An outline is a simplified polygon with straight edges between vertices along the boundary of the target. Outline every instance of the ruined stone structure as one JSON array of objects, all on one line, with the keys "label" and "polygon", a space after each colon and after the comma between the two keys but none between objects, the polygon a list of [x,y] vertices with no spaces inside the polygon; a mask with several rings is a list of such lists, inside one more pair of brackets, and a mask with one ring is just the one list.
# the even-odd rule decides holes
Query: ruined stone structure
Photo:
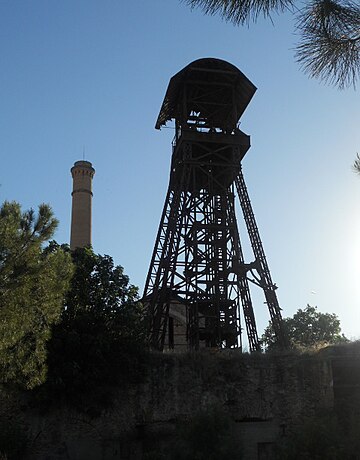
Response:
[{"label": "ruined stone structure", "polygon": [[282,354],[268,355],[260,354],[246,355],[234,350],[223,350],[215,352],[205,350],[191,354],[152,354],[147,375],[143,383],[119,387],[113,406],[99,417],[92,419],[66,407],[41,413],[26,403],[26,398],[13,399],[0,389],[0,416],[16,417],[27,430],[31,448],[25,460],[142,460],[147,451],[162,453],[174,436],[177,422],[189,420],[199,411],[218,406],[230,415],[233,422],[233,429],[242,446],[238,456],[244,460],[272,460],[274,444],[285,438],[308,418],[321,409],[340,409],[344,412],[355,411],[359,416],[360,402],[360,349],[351,345],[347,347],[330,348],[311,355]]},{"label": "ruined stone structure", "polygon": [[77,161],[71,169],[71,172],[73,180],[72,203],[71,229],[70,244],[70,248],[73,250],[79,247],[85,247],[91,245],[92,241],[91,236],[92,224],[92,181],[95,171],[90,161]]}]

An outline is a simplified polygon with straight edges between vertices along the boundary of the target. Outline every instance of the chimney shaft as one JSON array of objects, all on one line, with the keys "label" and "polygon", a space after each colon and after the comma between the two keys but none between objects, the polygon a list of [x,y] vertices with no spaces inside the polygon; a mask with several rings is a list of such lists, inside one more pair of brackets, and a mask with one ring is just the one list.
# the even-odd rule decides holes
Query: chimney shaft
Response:
[{"label": "chimney shaft", "polygon": [[83,247],[90,246],[92,242],[91,237],[92,197],[92,180],[95,173],[95,169],[92,166],[91,162],[85,161],[77,161],[71,169],[71,172],[73,180],[72,203],[71,231],[70,242],[70,248],[73,250],[79,247]]}]

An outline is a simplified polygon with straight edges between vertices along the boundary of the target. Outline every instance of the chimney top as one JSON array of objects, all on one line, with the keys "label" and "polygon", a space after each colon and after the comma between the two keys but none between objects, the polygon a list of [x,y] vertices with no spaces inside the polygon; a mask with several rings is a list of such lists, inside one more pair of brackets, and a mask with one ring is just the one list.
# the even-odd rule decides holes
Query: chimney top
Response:
[{"label": "chimney top", "polygon": [[95,169],[92,167],[92,163],[88,161],[82,160],[75,162],[73,167],[71,169],[71,173],[74,178],[74,174],[81,172],[81,170],[86,171],[86,174],[88,174],[92,177],[93,177],[95,173]]},{"label": "chimney top", "polygon": [[77,161],[74,163],[74,167],[90,167],[90,168],[92,167],[92,163],[88,161],[84,160],[79,160],[81,161]]}]

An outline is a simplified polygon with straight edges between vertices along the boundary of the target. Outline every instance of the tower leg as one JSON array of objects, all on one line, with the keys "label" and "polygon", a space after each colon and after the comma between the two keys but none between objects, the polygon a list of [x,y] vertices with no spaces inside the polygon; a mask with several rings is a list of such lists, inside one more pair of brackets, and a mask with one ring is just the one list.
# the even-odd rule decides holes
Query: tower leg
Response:
[{"label": "tower leg", "polygon": [[239,291],[243,312],[249,346],[251,352],[260,350],[260,345],[257,330],[255,317],[253,308],[248,280],[246,276],[245,263],[240,240],[238,229],[235,218],[234,200],[230,200],[228,204],[230,225],[234,228],[233,237],[234,238],[233,247],[235,248],[236,258],[233,262],[233,270],[238,274],[237,278],[239,287]]},{"label": "tower leg", "polygon": [[273,284],[259,232],[242,172],[241,167],[235,182],[243,214],[254,255],[257,271],[259,275],[260,281],[259,283],[264,292],[265,297],[273,327],[278,338],[280,347],[286,347],[287,343],[283,328],[281,311],[275,291],[277,287]]},{"label": "tower leg", "polygon": [[181,230],[186,197],[181,191],[187,187],[187,183],[189,176],[187,168],[183,168],[182,174],[180,176],[171,175],[170,182],[163,210],[150,266],[145,285],[143,299],[147,306],[148,310],[148,314],[150,335],[149,340],[152,348],[158,350],[163,350],[169,314],[170,303],[172,299],[174,283],[175,271],[177,261]]}]

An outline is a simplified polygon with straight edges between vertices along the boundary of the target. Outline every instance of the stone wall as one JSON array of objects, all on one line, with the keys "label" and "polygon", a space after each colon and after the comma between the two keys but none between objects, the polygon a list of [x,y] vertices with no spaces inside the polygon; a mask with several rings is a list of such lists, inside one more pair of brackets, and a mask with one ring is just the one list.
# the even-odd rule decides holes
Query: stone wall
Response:
[{"label": "stone wall", "polygon": [[[322,408],[333,408],[335,404],[333,381],[333,365],[336,372],[336,381],[341,383],[335,389],[335,393],[346,384],[347,377],[339,369],[341,357],[326,352],[309,355],[281,354],[277,355],[241,354],[235,351],[223,351],[213,352],[206,350],[193,354],[152,354],[149,372],[144,383],[119,389],[112,408],[95,419],[90,419],[66,407],[41,414],[27,405],[23,397],[3,396],[2,415],[16,417],[25,427],[32,442],[27,460],[103,460],[118,459],[141,460],[144,448],[160,448],[173,436],[176,429],[176,421],[189,419],[201,410],[214,407],[220,408],[230,415],[234,423],[234,428],[243,445],[244,460],[270,459],[273,443],[296,427],[302,420]],[[360,370],[360,356],[348,355],[346,365]],[[357,382],[349,394],[360,394]]]}]

